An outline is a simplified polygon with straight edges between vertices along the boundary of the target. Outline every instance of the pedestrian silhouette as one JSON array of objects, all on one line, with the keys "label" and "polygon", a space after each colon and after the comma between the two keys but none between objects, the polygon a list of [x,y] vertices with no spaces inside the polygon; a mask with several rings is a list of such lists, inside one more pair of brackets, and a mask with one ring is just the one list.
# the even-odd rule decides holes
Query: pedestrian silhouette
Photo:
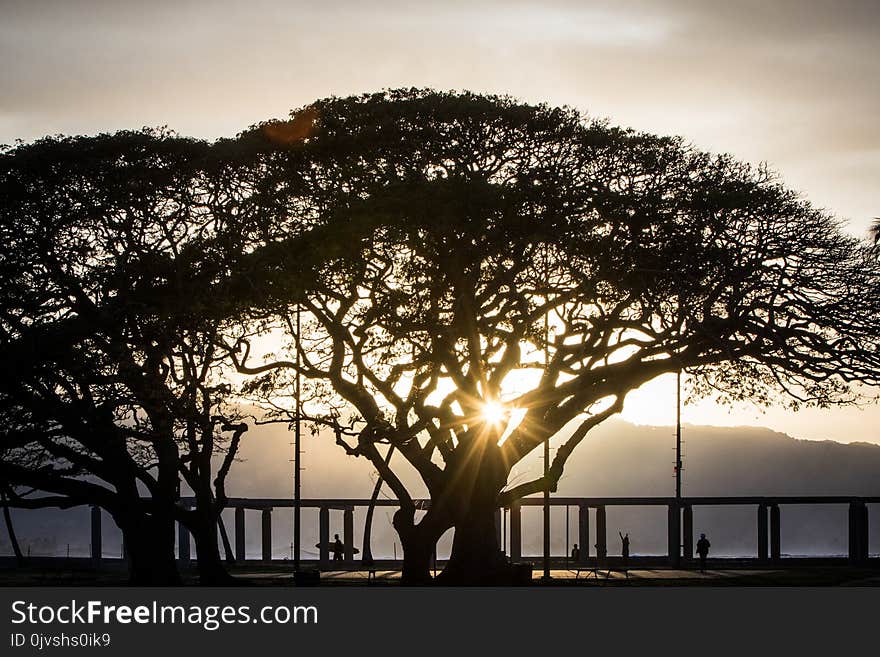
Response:
[{"label": "pedestrian silhouette", "polygon": [[618,531],[621,541],[621,570],[626,574],[627,578],[629,577],[628,572],[628,561],[630,554],[630,541],[628,531],[625,535]]},{"label": "pedestrian silhouette", "polygon": [[338,534],[334,534],[333,553],[333,561],[342,561],[343,559],[344,546],[340,539]]},{"label": "pedestrian silhouette", "polygon": [[696,545],[696,551],[699,556],[700,562],[700,571],[703,572],[705,571],[707,556],[711,545],[704,533],[701,533]]},{"label": "pedestrian silhouette", "polygon": [[577,563],[580,559],[580,552],[578,544],[574,544],[574,545],[571,551],[571,560]]}]

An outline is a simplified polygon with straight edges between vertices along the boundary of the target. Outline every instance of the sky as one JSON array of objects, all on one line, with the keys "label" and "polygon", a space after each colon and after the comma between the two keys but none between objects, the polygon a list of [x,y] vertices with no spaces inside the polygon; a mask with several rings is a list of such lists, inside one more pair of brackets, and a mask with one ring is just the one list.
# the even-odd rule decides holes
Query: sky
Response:
[{"label": "sky", "polygon": [[[0,0],[0,144],[57,133],[82,134],[165,125],[183,134],[206,138],[224,137],[322,97],[412,86],[509,94],[524,101],[568,105],[616,124],[656,133],[681,135],[704,150],[729,153],[752,163],[767,162],[788,185],[844,221],[848,231],[861,236],[880,207],[880,3],[876,0],[654,0],[518,2],[514,0],[422,3],[331,0],[314,3],[279,0],[196,2],[192,0]],[[728,412],[707,401],[684,407],[683,420],[694,424],[763,425],[801,438],[880,442],[880,408],[791,411],[739,407]],[[631,394],[623,418],[645,424],[670,424],[675,416],[673,379],[668,377]]]}]

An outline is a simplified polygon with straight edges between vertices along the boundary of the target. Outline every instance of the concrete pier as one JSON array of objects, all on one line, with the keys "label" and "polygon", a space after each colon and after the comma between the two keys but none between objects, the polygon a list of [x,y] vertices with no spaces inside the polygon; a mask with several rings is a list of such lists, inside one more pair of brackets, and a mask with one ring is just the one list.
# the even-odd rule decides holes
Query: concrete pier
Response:
[{"label": "concrete pier", "polygon": [[319,563],[325,567],[329,564],[330,558],[329,543],[330,545],[330,530],[329,507],[322,505],[319,509]]},{"label": "concrete pier", "polygon": [[596,557],[601,563],[606,559],[607,555],[606,511],[605,505],[599,505],[596,510]]},{"label": "concrete pier", "polygon": [[667,512],[668,519],[667,526],[667,552],[669,561],[673,566],[678,567],[681,559],[681,513],[679,505],[675,503],[668,505]]},{"label": "concrete pier", "polygon": [[522,558],[521,549],[521,501],[515,501],[510,506],[510,519],[509,526],[510,535],[509,546],[510,558],[514,561],[518,561]]},{"label": "concrete pier", "polygon": [[590,554],[589,525],[589,506],[582,504],[578,504],[578,542],[580,553],[580,563],[583,564],[588,560]]},{"label": "concrete pier", "polygon": [[852,565],[860,565],[867,562],[869,554],[869,533],[868,512],[867,505],[862,501],[852,501],[849,506],[849,521],[848,525],[849,533],[849,560]]},{"label": "concrete pier", "polygon": [[191,548],[190,533],[183,523],[178,522],[177,527],[178,559],[183,563],[191,563]]},{"label": "concrete pier", "polygon": [[235,507],[235,530],[234,534],[235,546],[235,561],[242,564],[246,558],[245,525],[245,507]]},{"label": "concrete pier", "polygon": [[780,514],[780,507],[776,504],[772,504],[770,508],[770,557],[771,561],[778,561],[781,557],[781,537]]},{"label": "concrete pier", "polygon": [[688,504],[683,506],[683,536],[682,540],[683,544],[683,558],[687,561],[693,560],[693,553],[695,545],[694,541],[693,524],[693,506]]},{"label": "concrete pier", "polygon": [[269,562],[272,558],[272,508],[267,509],[263,509],[261,513],[261,525],[262,561]]},{"label": "concrete pier", "polygon": [[354,554],[353,550],[354,546],[354,507],[348,506],[343,511],[343,534],[344,552],[343,557],[345,562],[350,563],[354,561]]},{"label": "concrete pier", "polygon": [[90,555],[91,559],[96,565],[101,563],[102,557],[102,527],[101,508],[98,506],[91,506],[91,534]]}]

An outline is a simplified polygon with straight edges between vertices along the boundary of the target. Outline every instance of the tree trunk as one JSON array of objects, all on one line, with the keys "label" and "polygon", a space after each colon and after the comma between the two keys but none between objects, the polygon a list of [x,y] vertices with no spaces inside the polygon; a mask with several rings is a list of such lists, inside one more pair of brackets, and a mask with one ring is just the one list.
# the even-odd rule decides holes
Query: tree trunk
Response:
[{"label": "tree trunk", "polygon": [[130,514],[123,517],[117,517],[116,521],[123,533],[129,565],[130,584],[140,586],[169,586],[180,585],[182,581],[177,566],[174,553],[174,524],[173,517],[165,514],[153,515]]},{"label": "tree trunk", "polygon": [[235,557],[229,540],[228,535],[223,519],[222,515],[218,515],[218,519],[217,521],[220,534],[222,541],[226,563],[231,565],[235,563]]},{"label": "tree trunk", "polygon": [[403,567],[401,579],[401,586],[423,586],[430,585],[433,580],[430,574],[431,562],[437,539],[433,539],[422,532],[415,531],[406,538],[400,537],[403,549]]},{"label": "tree trunk", "polygon": [[0,492],[0,499],[3,503],[3,511],[6,528],[14,554],[16,558],[16,562],[18,566],[24,566],[26,561],[20,548],[14,528],[8,503],[8,499],[5,492]]},{"label": "tree trunk", "polygon": [[455,530],[451,555],[444,569],[437,578],[437,584],[459,586],[497,586],[512,584],[512,568],[498,545],[495,523],[495,501],[498,495],[492,495],[490,501],[483,501],[470,507],[457,519],[454,526]]},{"label": "tree trunk", "polygon": [[[380,474],[374,486],[366,514],[362,546],[362,562],[366,565],[372,565],[373,559],[371,548],[371,534],[373,518],[377,500],[384,482]],[[393,445],[390,446],[385,458],[385,466],[389,465],[395,449]]]},{"label": "tree trunk", "polygon": [[197,562],[200,584],[204,586],[231,585],[237,582],[226,569],[220,554],[217,537],[218,525],[215,515],[205,512],[197,511],[199,514],[190,528],[192,532],[197,552]]},{"label": "tree trunk", "polygon": [[430,509],[417,525],[414,523],[415,511],[413,507],[402,507],[395,512],[393,519],[393,525],[399,535],[403,549],[403,569],[401,579],[401,586],[425,586],[431,584],[433,580],[430,572],[431,562],[437,542],[442,534],[450,526],[434,509]]},{"label": "tree trunk", "polygon": [[432,507],[448,515],[455,530],[452,551],[446,566],[437,579],[440,584],[462,586],[475,585],[494,586],[512,583],[512,570],[506,558],[500,551],[496,535],[495,518],[500,491],[506,482],[508,470],[496,445],[496,436],[483,437],[469,438],[468,443],[459,443],[466,448],[457,452],[446,468],[452,468],[450,478],[454,485],[450,486],[438,500],[432,500]]}]

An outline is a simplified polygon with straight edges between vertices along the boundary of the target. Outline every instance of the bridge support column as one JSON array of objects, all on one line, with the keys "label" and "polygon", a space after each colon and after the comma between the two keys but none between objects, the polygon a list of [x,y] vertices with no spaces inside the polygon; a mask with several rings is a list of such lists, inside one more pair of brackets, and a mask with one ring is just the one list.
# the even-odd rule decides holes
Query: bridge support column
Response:
[{"label": "bridge support column", "polygon": [[[178,560],[184,564],[188,564],[192,561],[191,548],[191,539],[189,531],[184,524],[178,521],[177,524],[177,552]],[[192,505],[188,502],[182,501],[178,503],[185,509],[191,509]]]},{"label": "bridge support column", "polygon": [[329,546],[330,542],[329,515],[329,508],[322,506],[319,510],[319,562],[321,567],[326,567],[329,562]]},{"label": "bridge support column", "polygon": [[235,529],[234,533],[235,545],[235,559],[237,563],[243,563],[246,557],[245,526],[245,509],[242,507],[235,507]]},{"label": "bridge support column", "polygon": [[760,562],[766,562],[769,556],[768,529],[768,508],[766,504],[759,504],[757,511],[757,539],[758,543],[757,550],[757,556]]},{"label": "bridge support column", "polygon": [[859,501],[852,501],[849,506],[849,560],[852,565],[864,564],[867,561],[869,552],[868,547],[869,530],[867,505],[863,502]]},{"label": "bridge support column", "polygon": [[263,509],[261,513],[262,529],[262,560],[269,563],[272,559],[272,508],[268,509]]},{"label": "bridge support column", "polygon": [[190,533],[184,524],[180,522],[177,523],[178,537],[178,559],[183,563],[187,564],[191,562],[191,554]]},{"label": "bridge support column", "polygon": [[343,556],[346,563],[351,563],[354,559],[354,507],[345,507],[343,514],[343,536],[344,552]]},{"label": "bridge support column", "polygon": [[667,526],[668,534],[668,559],[671,566],[680,567],[681,553],[681,514],[678,504],[670,504],[668,507],[668,522]]},{"label": "bridge support column", "polygon": [[589,545],[589,507],[582,504],[578,506],[578,533],[580,556],[580,563],[584,564],[589,557],[590,552]]},{"label": "bridge support column", "polygon": [[90,556],[93,564],[98,565],[102,559],[102,527],[101,508],[98,506],[90,506],[91,522],[91,539]]},{"label": "bridge support column", "polygon": [[515,501],[510,504],[510,520],[509,524],[510,530],[510,538],[509,547],[511,560],[516,561],[520,560],[522,556],[521,551],[521,502]]},{"label": "bridge support column", "polygon": [[502,542],[502,508],[495,509],[494,517],[494,521],[496,541],[499,550],[501,550]]},{"label": "bridge support column", "polygon": [[686,561],[693,560],[694,539],[693,538],[693,507],[689,504],[683,507],[683,556]]},{"label": "bridge support column", "polygon": [[780,520],[780,510],[778,504],[772,504],[770,507],[770,556],[772,561],[778,561],[781,557],[781,543]]},{"label": "bridge support column", "polygon": [[606,510],[604,505],[596,507],[596,539],[597,561],[604,562],[607,556],[607,544],[606,521]]}]

